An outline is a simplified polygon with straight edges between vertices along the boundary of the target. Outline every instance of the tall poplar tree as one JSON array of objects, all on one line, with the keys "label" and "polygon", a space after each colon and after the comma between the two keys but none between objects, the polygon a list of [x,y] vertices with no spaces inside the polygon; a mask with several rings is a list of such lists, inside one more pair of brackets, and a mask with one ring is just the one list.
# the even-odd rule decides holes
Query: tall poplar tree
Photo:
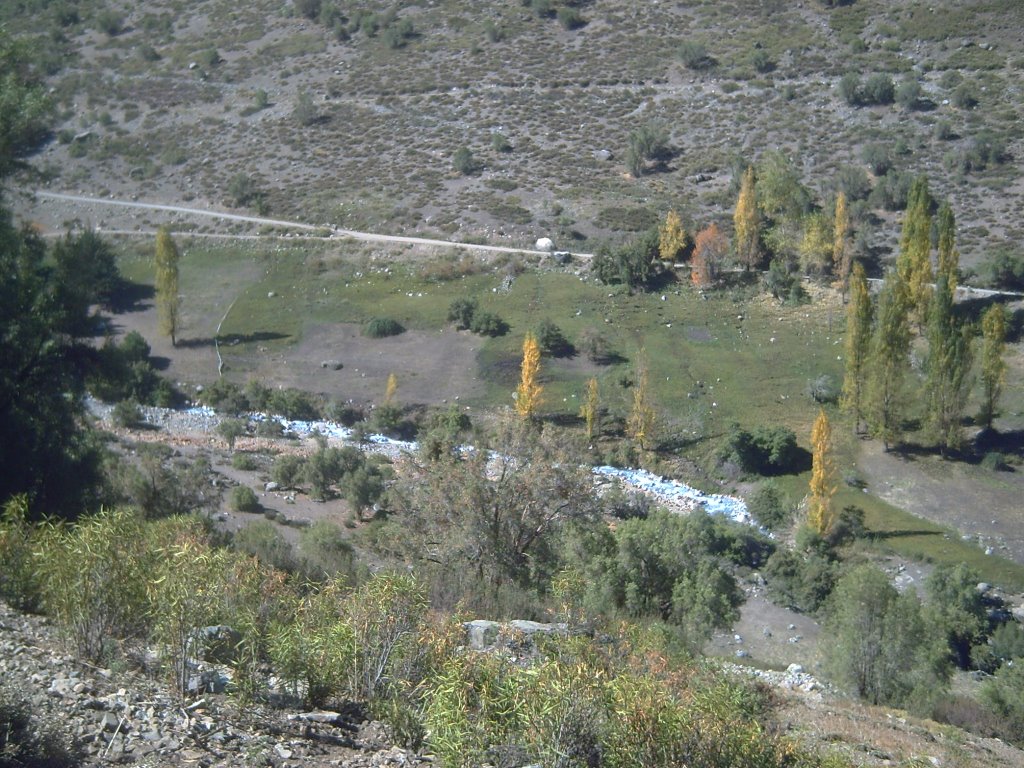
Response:
[{"label": "tall poplar tree", "polygon": [[626,429],[627,436],[636,442],[642,449],[649,449],[653,443],[655,427],[655,412],[650,400],[648,368],[644,354],[642,350],[637,360],[633,390],[633,402],[630,414],[627,420]]},{"label": "tall poplar tree", "polygon": [[541,395],[543,387],[538,383],[541,353],[539,344],[532,332],[528,332],[524,339],[522,351],[521,376],[520,382],[516,392],[515,405],[517,413],[524,419],[529,419],[535,415],[541,403]]},{"label": "tall poplar tree", "polygon": [[958,450],[962,443],[961,421],[969,392],[969,375],[971,367],[971,340],[969,331],[953,314],[953,291],[940,273],[931,305],[928,332],[929,348],[926,385],[928,430],[937,442],[943,455],[949,450]]},{"label": "tall poplar tree", "polygon": [[959,274],[959,254],[955,245],[955,216],[948,201],[943,204],[938,213],[938,275],[945,278],[950,291],[954,292],[957,286]]},{"label": "tall poplar tree", "polygon": [[155,253],[155,282],[156,298],[161,332],[170,336],[172,342],[172,346],[176,346],[176,335],[178,327],[180,303],[179,288],[179,273],[178,266],[180,255],[176,245],[167,228],[162,226],[157,230]]},{"label": "tall poplar tree", "polygon": [[598,382],[596,378],[591,378],[587,384],[586,396],[581,407],[580,415],[585,419],[588,439],[592,439],[600,433],[600,406]]},{"label": "tall poplar tree", "polygon": [[882,439],[886,452],[900,438],[904,413],[903,385],[908,366],[910,335],[908,316],[908,303],[901,280],[890,271],[885,280],[879,298],[868,360],[867,399],[866,415],[871,434]]},{"label": "tall poplar tree", "polygon": [[761,225],[758,207],[754,167],[747,168],[743,175],[734,215],[735,239],[735,250],[739,260],[747,270],[756,268],[761,260]]},{"label": "tall poplar tree", "polygon": [[809,493],[807,517],[808,523],[819,536],[826,536],[834,525],[836,516],[833,507],[833,497],[837,489],[835,460],[833,454],[831,426],[825,413],[822,408],[813,425],[811,438],[812,448],[812,472],[809,485]]},{"label": "tall poplar tree", "polygon": [[908,203],[902,229],[899,255],[897,261],[897,270],[900,280],[905,286],[910,310],[919,328],[923,328],[928,319],[928,308],[933,278],[931,262],[931,209],[933,204],[925,176],[919,176],[912,184],[908,197]]},{"label": "tall poplar tree", "polygon": [[847,282],[850,274],[852,253],[849,241],[849,235],[850,223],[845,192],[839,191],[836,199],[833,226],[832,268],[836,279],[840,284],[842,292],[845,299],[847,288]]},{"label": "tall poplar tree", "polygon": [[1006,364],[1004,358],[1006,331],[1006,315],[1002,305],[994,304],[982,316],[982,336],[983,342],[981,358],[982,400],[981,417],[987,427],[991,428],[998,401],[1001,394],[1006,372]]},{"label": "tall poplar tree", "polygon": [[855,432],[859,432],[865,415],[865,385],[871,339],[872,307],[871,299],[864,269],[860,262],[856,262],[853,267],[849,288],[850,298],[847,307],[847,326],[844,344],[845,350],[845,368],[840,407],[854,417]]}]

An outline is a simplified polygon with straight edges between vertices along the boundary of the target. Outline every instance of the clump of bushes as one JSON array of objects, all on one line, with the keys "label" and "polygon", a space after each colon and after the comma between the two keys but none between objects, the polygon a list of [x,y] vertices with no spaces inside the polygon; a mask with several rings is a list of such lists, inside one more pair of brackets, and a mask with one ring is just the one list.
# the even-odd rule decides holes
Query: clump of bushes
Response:
[{"label": "clump of bushes", "polygon": [[735,464],[744,472],[766,475],[781,474],[796,470],[803,454],[797,444],[795,432],[787,427],[758,427],[752,430],[747,430],[733,424],[719,453],[719,462]]},{"label": "clump of bushes", "polygon": [[478,308],[478,301],[475,299],[461,298],[457,298],[450,304],[447,317],[447,320],[455,325],[458,330],[465,330],[471,327],[476,312]]},{"label": "clump of bushes", "polygon": [[470,329],[475,334],[494,337],[501,336],[508,332],[508,324],[499,316],[495,313],[489,312],[479,312],[474,315]]},{"label": "clump of bushes", "polygon": [[758,524],[771,531],[775,531],[784,528],[792,521],[793,507],[776,482],[769,480],[760,484],[756,490],[747,501],[748,510],[753,518]]},{"label": "clump of bushes", "polygon": [[383,338],[398,335],[404,332],[405,328],[397,321],[388,317],[376,317],[365,323],[362,331],[364,336],[371,338]]}]

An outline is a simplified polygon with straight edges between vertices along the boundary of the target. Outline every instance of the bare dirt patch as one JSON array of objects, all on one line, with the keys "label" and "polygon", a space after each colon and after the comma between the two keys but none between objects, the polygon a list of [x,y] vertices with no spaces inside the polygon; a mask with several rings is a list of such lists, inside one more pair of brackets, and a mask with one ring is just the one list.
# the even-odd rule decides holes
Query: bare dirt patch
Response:
[{"label": "bare dirt patch", "polygon": [[979,545],[1020,563],[1024,563],[1024,520],[1020,516],[1021,500],[1024,495],[1024,474],[1017,472],[991,471],[929,456],[909,457],[884,452],[880,443],[872,441],[863,444],[857,465],[871,492],[890,503],[924,519],[953,528],[979,541]]},{"label": "bare dirt patch", "polygon": [[[394,337],[372,340],[361,335],[361,326],[353,324],[325,324],[307,327],[299,344],[280,352],[237,353],[229,347],[224,353],[229,365],[251,371],[250,376],[272,386],[295,387],[322,393],[334,398],[364,402],[378,402],[383,396],[388,376],[393,372],[399,381],[398,398],[403,403],[433,403],[470,399],[483,394],[483,385],[477,374],[476,354],[481,344],[479,337],[444,329],[435,333],[411,330]],[[321,363],[340,362],[343,368],[335,371]]]}]

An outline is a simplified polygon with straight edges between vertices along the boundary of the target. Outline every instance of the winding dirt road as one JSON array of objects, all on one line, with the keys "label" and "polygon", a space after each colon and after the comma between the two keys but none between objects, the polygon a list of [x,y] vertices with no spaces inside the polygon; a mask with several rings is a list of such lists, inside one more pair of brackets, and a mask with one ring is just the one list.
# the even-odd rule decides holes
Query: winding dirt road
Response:
[{"label": "winding dirt road", "polygon": [[[100,205],[175,213],[186,215],[208,217],[224,220],[287,228],[310,232],[330,231],[330,236],[324,239],[345,238],[361,241],[452,248],[491,253],[505,253],[539,255],[549,255],[547,251],[510,247],[458,242],[426,238],[380,234],[263,217],[227,213],[205,209],[164,204],[140,202],[43,191],[35,191],[35,197],[91,205]],[[135,231],[116,230],[116,234],[149,234]],[[575,257],[590,258],[591,254],[574,253]]]}]

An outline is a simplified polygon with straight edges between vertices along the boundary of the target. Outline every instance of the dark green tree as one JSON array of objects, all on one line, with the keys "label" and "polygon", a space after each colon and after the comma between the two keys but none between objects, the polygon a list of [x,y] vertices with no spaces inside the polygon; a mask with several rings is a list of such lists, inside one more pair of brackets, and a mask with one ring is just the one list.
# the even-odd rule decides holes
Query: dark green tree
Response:
[{"label": "dark green tree", "polygon": [[904,382],[909,366],[910,331],[908,321],[908,301],[899,274],[889,271],[879,297],[875,325],[869,350],[865,413],[871,435],[882,438],[886,451],[899,440],[902,433],[902,423],[905,415]]},{"label": "dark green tree", "polygon": [[963,440],[961,422],[970,388],[970,375],[972,356],[970,329],[956,319],[953,310],[953,292],[944,275],[940,274],[931,303],[928,330],[929,349],[926,368],[927,418],[928,431],[937,442],[942,453],[960,448]]}]

